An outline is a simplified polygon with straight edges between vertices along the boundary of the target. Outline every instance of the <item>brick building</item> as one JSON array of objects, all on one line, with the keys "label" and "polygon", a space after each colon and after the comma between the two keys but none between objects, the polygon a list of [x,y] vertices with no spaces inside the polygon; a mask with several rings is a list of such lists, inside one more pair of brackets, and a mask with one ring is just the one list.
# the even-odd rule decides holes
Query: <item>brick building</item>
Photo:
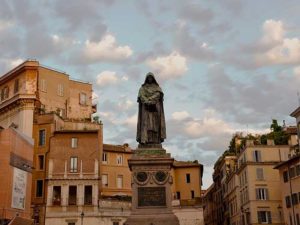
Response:
[{"label": "brick building", "polygon": [[6,129],[0,128],[0,188],[0,224],[5,224],[17,216],[21,217],[23,221],[31,221],[31,197],[32,164],[33,150],[33,140],[17,130],[11,127]]}]

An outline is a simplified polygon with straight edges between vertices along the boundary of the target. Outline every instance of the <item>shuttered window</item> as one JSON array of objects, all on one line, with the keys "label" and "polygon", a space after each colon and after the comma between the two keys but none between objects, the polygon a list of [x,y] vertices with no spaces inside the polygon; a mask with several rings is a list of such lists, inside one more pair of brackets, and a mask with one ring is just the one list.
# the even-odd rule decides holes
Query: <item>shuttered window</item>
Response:
[{"label": "shuttered window", "polygon": [[123,189],[123,176],[122,175],[118,175],[117,178],[117,188],[121,189],[122,187]]},{"label": "shuttered window", "polygon": [[102,174],[102,186],[107,187],[108,187],[108,175],[106,174]]},{"label": "shuttered window", "polygon": [[290,196],[286,196],[285,199],[286,203],[286,207],[289,208],[291,207],[291,200]]},{"label": "shuttered window", "polygon": [[259,200],[268,200],[269,198],[268,193],[268,189],[264,188],[256,188],[256,199]]},{"label": "shuttered window", "polygon": [[70,162],[70,172],[77,172],[77,157],[71,157]]},{"label": "shuttered window", "polygon": [[263,224],[261,223],[266,223],[271,224],[272,222],[271,212],[269,211],[258,211],[257,213],[258,219],[258,223]]},{"label": "shuttered window", "polygon": [[257,150],[256,150],[254,151],[253,152],[253,158],[254,162],[261,162],[261,151]]},{"label": "shuttered window", "polygon": [[257,180],[264,180],[263,168],[256,168],[256,174]]}]

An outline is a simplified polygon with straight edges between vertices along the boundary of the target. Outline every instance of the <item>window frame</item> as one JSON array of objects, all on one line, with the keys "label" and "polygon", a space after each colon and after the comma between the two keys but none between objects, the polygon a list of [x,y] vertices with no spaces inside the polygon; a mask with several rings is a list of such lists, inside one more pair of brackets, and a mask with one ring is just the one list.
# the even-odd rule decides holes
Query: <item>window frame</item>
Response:
[{"label": "window frame", "polygon": [[[46,145],[46,129],[39,129],[39,147],[42,147]],[[41,132],[44,134],[43,139],[41,139]]]},{"label": "window frame", "polygon": [[[258,223],[261,224],[271,224],[272,222],[272,220],[271,211],[257,211]],[[262,219],[266,218],[265,219],[267,220],[263,221],[262,220]],[[264,218],[262,216],[264,213]]]},{"label": "window frame", "polygon": [[72,149],[77,148],[78,148],[78,138],[76,137],[72,137],[71,140],[71,147]]},{"label": "window frame", "polygon": [[[102,187],[108,187],[109,182],[109,178],[108,174],[105,173],[101,175],[101,181]],[[103,177],[106,177],[106,183],[104,183],[104,181]]]},{"label": "window frame", "polygon": [[[259,167],[257,168],[256,169],[256,179],[259,180],[265,180],[264,177],[264,172],[263,168]],[[261,176],[262,177],[259,176],[260,174]]]},{"label": "window frame", "polygon": [[108,162],[108,156],[107,152],[103,152],[102,155],[102,162],[103,164],[107,164]]},{"label": "window frame", "polygon": [[14,94],[17,94],[19,91],[19,79],[15,79],[14,84]]},{"label": "window frame", "polygon": [[[43,198],[44,192],[44,180],[38,179],[36,180],[36,184],[35,197],[38,198]],[[39,193],[38,185],[39,187],[38,183],[41,182],[41,191],[40,195],[38,195]]]},{"label": "window frame", "polygon": [[191,178],[190,173],[186,173],[186,183],[191,183]]},{"label": "window frame", "polygon": [[253,153],[253,161],[256,162],[262,162],[261,151],[259,150],[254,150]]},{"label": "window frame", "polygon": [[63,97],[64,95],[64,85],[60,83],[59,83],[57,87],[57,94],[58,96]]},{"label": "window frame", "polygon": [[117,160],[117,165],[123,165],[123,155],[118,154],[116,158]]},{"label": "window frame", "polygon": [[[84,92],[80,92],[79,95],[79,104],[83,106],[86,106],[87,104],[87,94]],[[84,98],[81,97],[84,96]]]},{"label": "window frame", "polygon": [[[117,189],[122,189],[123,188],[123,184],[124,178],[123,180],[123,175],[117,175],[116,181],[116,185]],[[119,178],[121,178],[121,184],[119,187]]]},{"label": "window frame", "polygon": [[[45,168],[45,155],[41,154],[37,155],[37,158],[38,170],[43,171]],[[40,164],[41,166],[40,161],[41,163],[40,159],[41,161],[40,157],[42,157],[42,163],[43,167],[41,169],[41,167]]]},{"label": "window frame", "polygon": [[70,173],[77,173],[78,171],[78,157],[76,156],[71,156],[70,159]]},{"label": "window frame", "polygon": [[263,201],[269,200],[269,196],[268,189],[266,188],[255,188],[256,192],[256,200],[265,200]]}]

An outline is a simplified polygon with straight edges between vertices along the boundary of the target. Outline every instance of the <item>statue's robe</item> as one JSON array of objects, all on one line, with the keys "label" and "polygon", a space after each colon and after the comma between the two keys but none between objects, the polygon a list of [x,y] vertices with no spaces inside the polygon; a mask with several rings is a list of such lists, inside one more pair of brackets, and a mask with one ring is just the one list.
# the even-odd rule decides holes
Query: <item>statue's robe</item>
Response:
[{"label": "statue's robe", "polygon": [[[138,119],[137,130],[137,136],[136,138],[139,143],[144,144],[159,144],[163,142],[166,137],[166,132],[165,119],[163,105],[163,93],[152,74],[148,74],[146,78],[145,82],[142,86],[139,91],[138,97],[139,107]],[[146,82],[148,76],[152,76],[154,81],[153,83],[149,84]]]}]

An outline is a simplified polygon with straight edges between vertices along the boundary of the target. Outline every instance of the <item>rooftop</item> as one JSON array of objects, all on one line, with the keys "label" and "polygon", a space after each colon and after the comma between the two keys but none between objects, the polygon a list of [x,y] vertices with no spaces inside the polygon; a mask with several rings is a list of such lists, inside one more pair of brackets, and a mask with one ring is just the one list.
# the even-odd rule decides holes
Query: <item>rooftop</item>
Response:
[{"label": "rooftop", "polygon": [[103,151],[114,152],[120,152],[133,153],[131,148],[130,148],[128,144],[118,145],[107,144],[103,144]]},{"label": "rooftop", "polygon": [[300,155],[299,154],[292,157],[288,160],[280,163],[275,166],[274,169],[278,169],[282,167],[283,166],[290,164],[291,164],[300,160]]}]

